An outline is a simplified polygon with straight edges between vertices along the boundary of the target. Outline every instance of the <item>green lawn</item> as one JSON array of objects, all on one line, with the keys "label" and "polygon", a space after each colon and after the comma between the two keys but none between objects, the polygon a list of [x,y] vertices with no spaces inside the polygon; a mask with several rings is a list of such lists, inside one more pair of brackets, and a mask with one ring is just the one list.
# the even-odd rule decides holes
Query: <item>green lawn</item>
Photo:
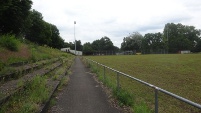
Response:
[{"label": "green lawn", "polygon": [[[201,81],[200,83],[201,77],[201,54],[165,54],[161,55],[140,55],[118,56],[89,56],[88,58],[92,59],[107,66],[108,66],[125,73],[162,88],[183,97],[191,100],[197,103],[201,104]],[[132,92],[135,97],[135,101],[145,101],[150,108],[150,109],[154,109],[154,92],[149,88],[145,86],[138,83],[135,83],[121,76],[121,80],[120,82],[122,87]],[[185,110],[189,113],[189,109],[194,109],[170,98],[161,93],[159,93],[160,98],[159,103],[159,111],[164,112],[185,112]],[[184,111],[181,111],[180,109],[181,107]],[[198,112],[196,111],[190,111],[191,112]],[[175,102],[178,103],[179,104],[175,104]]]}]

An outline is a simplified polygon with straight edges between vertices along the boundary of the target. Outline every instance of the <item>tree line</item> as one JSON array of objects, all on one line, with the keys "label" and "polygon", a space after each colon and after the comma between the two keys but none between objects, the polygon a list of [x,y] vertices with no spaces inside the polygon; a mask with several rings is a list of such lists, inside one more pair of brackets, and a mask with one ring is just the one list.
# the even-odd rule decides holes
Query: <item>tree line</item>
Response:
[{"label": "tree line", "polygon": [[83,53],[86,55],[97,54],[102,54],[100,53],[105,54],[106,54],[110,52],[110,54],[118,51],[119,49],[118,47],[114,46],[112,41],[111,41],[109,37],[105,36],[100,39],[98,39],[92,42],[93,43],[88,42],[83,45]]},{"label": "tree line", "polygon": [[46,45],[51,47],[60,49],[61,48],[64,46],[64,41],[60,35],[58,28],[54,25],[43,20],[43,17],[41,13],[35,10],[33,10],[31,9],[32,5],[32,1],[30,0],[1,0],[0,3],[0,35],[11,34],[16,36],[17,37],[22,37],[32,42],[36,43],[40,45]]},{"label": "tree line", "polygon": [[172,23],[167,23],[164,28],[163,33],[157,32],[159,33],[148,33],[143,36],[139,33],[137,32],[135,32],[124,38],[122,43],[121,44],[121,49],[124,50],[136,50],[137,52],[148,53],[177,53],[180,51],[185,50],[189,50],[192,52],[200,52],[201,50],[201,39],[200,34],[201,36],[201,30],[197,29],[193,26],[183,25],[180,23],[176,24]]},{"label": "tree line", "polygon": [[[101,53],[105,52],[105,54],[108,50],[108,52],[111,51],[116,52],[120,49],[118,47],[114,46],[112,41],[111,41],[109,37],[105,36],[100,39],[95,40],[91,43],[89,42],[87,42],[82,45],[81,41],[80,40],[76,40],[76,50],[80,51],[84,51],[82,52],[86,55],[91,55],[95,53],[99,54],[98,53],[103,52]],[[75,43],[71,42],[67,43],[69,42],[65,42],[64,47],[70,47],[73,51],[75,48]]]},{"label": "tree line", "polygon": [[[115,47],[109,37],[105,36],[100,39],[93,41],[92,43],[88,42],[82,45],[80,40],[76,40],[76,49],[82,51],[86,54],[92,54],[99,51],[114,51],[116,52],[120,50],[123,51],[134,51],[144,53],[176,53],[182,50],[189,50],[193,52],[201,52],[201,30],[197,29],[193,26],[183,25],[180,23],[176,24],[172,23],[167,23],[164,28],[163,32],[153,33],[148,33],[143,36],[138,32],[134,32],[123,38],[123,42],[121,44],[121,48]],[[0,35],[13,34],[17,37],[22,37],[32,42],[36,43],[40,45],[46,45],[55,48],[70,47],[71,49],[75,49],[75,44],[71,42],[65,43],[60,34],[58,28],[54,25],[43,20],[43,16],[40,12],[31,9],[32,5],[32,0],[0,0]]]},{"label": "tree line", "polygon": [[101,38],[101,39],[93,41],[92,43],[88,42],[83,45],[83,50],[84,54],[93,54],[94,52],[105,51],[113,51],[117,52],[122,51],[131,51],[140,52],[145,54],[156,53],[177,53],[180,51],[185,50],[189,50],[192,52],[201,52],[201,30],[197,29],[193,26],[183,25],[180,23],[176,24],[172,23],[167,23],[164,28],[163,33],[160,32],[156,33],[147,33],[143,36],[138,32],[134,32],[123,38],[123,42],[121,44],[121,48],[119,49],[118,47],[114,46],[111,40],[106,36]]}]

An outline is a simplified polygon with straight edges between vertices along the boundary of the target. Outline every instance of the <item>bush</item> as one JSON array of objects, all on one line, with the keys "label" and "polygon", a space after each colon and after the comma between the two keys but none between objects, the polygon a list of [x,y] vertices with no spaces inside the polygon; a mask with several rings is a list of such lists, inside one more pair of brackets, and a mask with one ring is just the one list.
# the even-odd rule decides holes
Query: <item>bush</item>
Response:
[{"label": "bush", "polygon": [[7,34],[9,35],[4,35],[0,36],[0,46],[3,47],[4,47],[12,51],[18,51],[19,47],[20,41],[16,39],[14,35],[11,35]]}]

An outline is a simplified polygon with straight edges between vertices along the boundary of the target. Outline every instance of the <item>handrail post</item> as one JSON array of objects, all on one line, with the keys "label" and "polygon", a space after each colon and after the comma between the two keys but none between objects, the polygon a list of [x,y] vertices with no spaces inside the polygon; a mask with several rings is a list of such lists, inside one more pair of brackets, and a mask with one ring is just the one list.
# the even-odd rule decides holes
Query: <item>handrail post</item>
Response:
[{"label": "handrail post", "polygon": [[158,113],[158,88],[157,87],[153,87],[155,88],[155,113]]},{"label": "handrail post", "polygon": [[117,72],[117,90],[118,92],[120,87],[119,82],[119,72]]},{"label": "handrail post", "polygon": [[106,83],[106,79],[105,70],[105,66],[102,67],[104,67],[103,71],[104,83],[105,85]]},{"label": "handrail post", "polygon": [[87,67],[89,67],[89,60],[87,58],[86,61]]}]

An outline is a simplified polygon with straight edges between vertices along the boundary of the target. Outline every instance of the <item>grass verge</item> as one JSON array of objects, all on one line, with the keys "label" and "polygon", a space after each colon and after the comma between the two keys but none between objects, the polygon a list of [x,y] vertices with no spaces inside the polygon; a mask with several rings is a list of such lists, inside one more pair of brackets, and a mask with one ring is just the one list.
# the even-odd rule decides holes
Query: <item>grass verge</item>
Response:
[{"label": "grass verge", "polygon": [[104,78],[104,74],[101,68],[104,68],[100,66],[91,62],[84,61],[88,68],[89,67],[93,73],[96,73],[97,77],[98,75],[99,80],[103,82],[105,85],[111,89],[112,89],[112,91],[113,97],[117,99],[118,100],[118,104],[121,106],[129,106],[134,113],[152,113],[152,110],[146,105],[144,101],[141,101],[140,105],[139,103],[135,103],[136,99],[135,101],[135,96],[131,93],[125,89],[121,88],[117,89],[116,80],[116,75],[112,72],[108,70],[104,70],[108,72],[106,73],[109,73],[107,77],[106,74]]}]

